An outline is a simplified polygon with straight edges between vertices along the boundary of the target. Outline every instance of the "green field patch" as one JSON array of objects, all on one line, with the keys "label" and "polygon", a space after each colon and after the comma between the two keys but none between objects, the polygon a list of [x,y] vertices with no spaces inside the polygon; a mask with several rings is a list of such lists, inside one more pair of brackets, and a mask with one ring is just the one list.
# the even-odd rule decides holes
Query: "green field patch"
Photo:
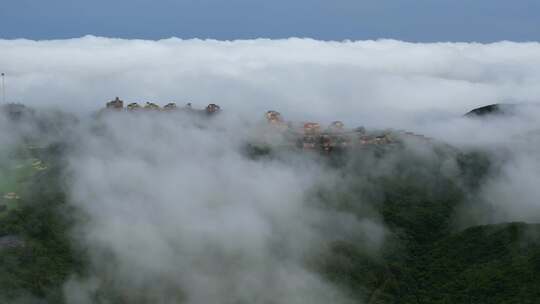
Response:
[{"label": "green field patch", "polygon": [[17,160],[13,160],[8,164],[4,164],[4,166],[0,166],[0,217],[4,216],[11,210],[13,210],[19,207],[21,199],[25,196],[27,185],[30,180],[36,173],[48,169],[47,165],[42,160],[35,158],[27,158],[29,159]]}]

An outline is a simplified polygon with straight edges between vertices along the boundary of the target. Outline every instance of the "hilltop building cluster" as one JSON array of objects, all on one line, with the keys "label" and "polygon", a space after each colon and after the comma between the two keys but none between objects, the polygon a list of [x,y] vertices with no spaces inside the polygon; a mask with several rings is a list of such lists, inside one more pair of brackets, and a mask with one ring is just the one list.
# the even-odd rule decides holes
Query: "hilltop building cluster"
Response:
[{"label": "hilltop building cluster", "polygon": [[[290,144],[304,150],[317,150],[325,152],[330,152],[337,149],[345,149],[358,145],[362,146],[383,145],[394,144],[396,141],[394,134],[405,136],[410,136],[429,140],[428,138],[409,132],[385,132],[381,134],[367,133],[363,127],[352,129],[346,129],[345,124],[341,121],[334,121],[327,127],[323,129],[319,123],[313,122],[304,122],[299,126],[285,121],[279,112],[271,110],[266,112],[265,117],[271,128],[283,133]],[[117,97],[113,100],[106,103],[106,110],[123,111],[156,111],[160,112],[177,111],[177,110],[210,115],[220,112],[221,108],[215,104],[210,104],[205,108],[201,110],[193,110],[191,103],[187,103],[184,107],[179,108],[174,102],[169,103],[162,107],[152,102],[148,102],[143,106],[137,103],[130,103],[124,106],[124,101]]]},{"label": "hilltop building cluster", "polygon": [[364,128],[360,127],[352,130],[346,130],[343,121],[333,121],[327,128],[323,129],[319,123],[313,122],[304,122],[301,127],[295,128],[292,123],[285,122],[280,113],[276,111],[267,111],[266,118],[270,125],[280,131],[292,134],[297,146],[305,150],[320,150],[326,152],[330,152],[334,150],[348,148],[356,144],[365,145],[376,145],[389,144],[394,142],[390,134],[374,135],[367,134]]},{"label": "hilltop building cluster", "polygon": [[[138,103],[135,102],[127,104],[124,108],[124,101],[117,97],[115,99],[106,103],[106,109],[109,110],[124,111],[122,110],[131,111],[145,110],[150,111],[174,111],[178,110],[197,111],[202,111],[200,110],[193,110],[191,103],[188,103],[182,108],[177,107],[176,103],[172,102],[167,104],[162,107],[155,103],[147,102],[142,106]],[[219,105],[213,104],[209,104],[203,111],[209,114],[213,114],[219,112],[221,109]]]}]

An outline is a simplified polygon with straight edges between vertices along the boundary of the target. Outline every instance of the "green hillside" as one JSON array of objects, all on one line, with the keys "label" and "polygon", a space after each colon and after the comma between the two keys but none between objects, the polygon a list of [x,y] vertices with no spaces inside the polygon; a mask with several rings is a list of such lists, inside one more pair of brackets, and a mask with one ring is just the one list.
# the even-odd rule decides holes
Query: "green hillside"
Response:
[{"label": "green hillside", "polygon": [[[382,214],[382,220],[391,231],[380,255],[373,255],[363,249],[365,245],[348,242],[334,242],[326,257],[318,262],[318,269],[352,296],[368,303],[536,303],[540,281],[538,262],[540,251],[540,225],[508,224],[474,227],[461,231],[456,231],[452,221],[456,208],[467,202],[465,194],[474,190],[491,168],[487,155],[477,152],[456,155],[460,168],[459,173],[453,176],[445,176],[437,173],[441,166],[454,152],[442,149],[429,161],[404,151],[387,151],[392,157],[380,153],[375,157],[363,156],[344,169],[352,175],[345,179],[345,185],[335,193],[335,189],[327,189],[326,198],[327,205],[354,213],[361,218],[366,212],[366,200],[375,213]],[[390,162],[395,162],[391,174],[380,173]]]},{"label": "green hillside", "polygon": [[[5,170],[0,172],[0,178],[3,182],[3,186],[10,191],[17,191],[18,197],[8,210],[4,210],[0,219],[0,299],[8,300],[30,295],[34,297],[47,299],[48,303],[62,303],[61,286],[70,275],[80,270],[82,266],[80,260],[84,255],[74,253],[69,238],[70,216],[72,212],[66,203],[65,194],[61,185],[62,176],[59,159],[55,156],[57,149],[52,147],[30,151],[26,154],[19,151],[18,157],[10,162],[16,164],[17,168],[13,171]],[[37,154],[47,161],[47,165],[42,161],[36,161]],[[21,155],[31,156],[29,159],[20,159]]]}]

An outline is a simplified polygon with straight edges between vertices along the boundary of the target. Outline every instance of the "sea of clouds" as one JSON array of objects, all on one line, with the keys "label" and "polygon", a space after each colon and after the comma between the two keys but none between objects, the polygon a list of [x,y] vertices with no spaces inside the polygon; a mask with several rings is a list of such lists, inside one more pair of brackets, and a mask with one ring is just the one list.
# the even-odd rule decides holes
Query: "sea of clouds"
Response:
[{"label": "sea of clouds", "polygon": [[0,40],[0,68],[6,75],[8,100],[35,106],[60,105],[69,109],[83,111],[95,110],[114,97],[119,96],[127,101],[190,102],[199,107],[218,102],[225,110],[260,115],[268,109],[278,110],[289,119],[324,120],[340,119],[352,124],[385,127],[405,127],[462,114],[475,107],[498,102],[537,102],[540,95],[540,44],[504,42],[490,44],[456,43],[417,44],[391,40],[347,42],[329,42],[306,39],[225,41],[171,39],[155,41],[112,39],[89,36],[79,39],[48,41]]},{"label": "sea of clouds", "polygon": [[[0,70],[6,73],[7,101],[20,102],[39,109],[59,109],[78,115],[80,122],[68,137],[75,147],[68,154],[70,177],[68,184],[70,202],[86,215],[73,232],[74,239],[91,254],[92,272],[89,277],[73,277],[65,286],[69,303],[95,303],[97,290],[111,289],[126,303],[346,303],[351,300],[307,265],[305,261],[325,253],[328,242],[341,239],[365,242],[365,250],[376,254],[387,233],[378,216],[359,218],[335,211],[322,210],[309,192],[319,184],[330,187],[339,181],[339,174],[323,166],[317,158],[294,153],[286,157],[256,161],[245,156],[241,148],[246,138],[260,138],[259,125],[266,110],[279,110],[287,120],[331,122],[338,119],[353,127],[408,129],[464,150],[479,149],[489,151],[503,166],[488,180],[476,198],[484,203],[474,224],[510,221],[540,221],[539,185],[540,177],[538,132],[540,112],[534,104],[540,102],[540,44],[503,42],[490,44],[458,43],[415,44],[391,40],[328,42],[306,39],[227,41],[170,39],[157,41],[111,39],[90,36],[78,39],[52,41],[0,40]],[[181,114],[105,115],[97,119],[92,114],[117,95],[127,102],[190,103],[200,108],[211,102],[222,106],[224,114],[211,121],[197,121]],[[523,104],[514,116],[481,120],[466,118],[462,115],[477,106],[501,102]],[[1,120],[0,142],[13,142],[8,122]]]}]

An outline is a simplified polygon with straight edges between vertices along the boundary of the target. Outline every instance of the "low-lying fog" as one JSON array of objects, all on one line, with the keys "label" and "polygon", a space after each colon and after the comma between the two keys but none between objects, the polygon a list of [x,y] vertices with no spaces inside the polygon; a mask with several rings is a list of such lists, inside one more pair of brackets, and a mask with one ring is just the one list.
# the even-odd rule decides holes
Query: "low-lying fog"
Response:
[{"label": "low-lying fog", "polygon": [[[69,150],[68,163],[71,178],[67,183],[70,202],[86,214],[73,232],[75,241],[90,252],[93,274],[87,278],[74,277],[64,287],[70,303],[93,303],[92,291],[107,285],[150,303],[175,303],[181,300],[191,303],[348,303],[351,299],[311,269],[306,261],[325,252],[328,241],[344,238],[364,243],[365,250],[375,255],[388,233],[378,214],[360,218],[344,213],[322,209],[309,193],[318,185],[331,186],[340,182],[340,173],[324,166],[317,158],[294,152],[281,158],[256,161],[246,157],[241,148],[246,139],[259,136],[257,126],[266,110],[278,110],[290,121],[343,121],[350,127],[408,129],[465,151],[476,149],[488,151],[501,166],[476,194],[483,207],[463,211],[473,224],[513,221],[540,222],[540,180],[538,107],[533,104],[540,101],[540,44],[503,42],[485,45],[461,43],[414,44],[397,41],[327,42],[304,39],[235,41],[169,40],[155,41],[127,40],[86,37],[79,39],[37,42],[24,40],[0,41],[0,67],[6,74],[7,99],[43,110],[58,109],[75,114],[80,121],[65,137],[77,147]],[[191,103],[197,108],[213,102],[223,107],[223,114],[210,121],[196,122],[183,115],[104,115],[98,122],[92,114],[117,95],[128,102]],[[463,114],[476,107],[499,102],[526,104],[514,116],[479,119],[463,118]],[[0,142],[4,144],[15,141],[18,136],[6,121],[0,120]]]}]

